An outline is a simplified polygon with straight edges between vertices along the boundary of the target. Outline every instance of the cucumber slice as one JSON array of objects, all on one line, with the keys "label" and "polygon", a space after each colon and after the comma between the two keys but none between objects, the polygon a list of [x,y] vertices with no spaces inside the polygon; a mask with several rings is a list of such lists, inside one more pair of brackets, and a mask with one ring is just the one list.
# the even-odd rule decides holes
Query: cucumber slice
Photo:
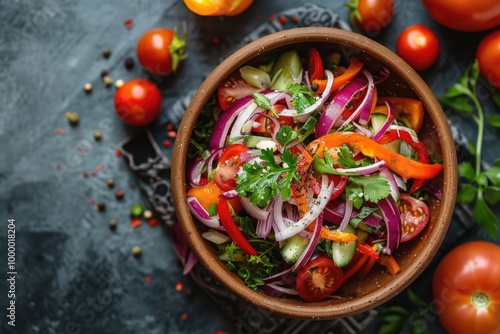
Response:
[{"label": "cucumber slice", "polygon": [[370,235],[371,234],[367,231],[365,231],[363,230],[358,228],[356,232],[357,236],[358,236],[358,240],[362,242],[365,242]]},{"label": "cucumber slice", "polygon": [[259,142],[266,140],[269,140],[269,138],[267,137],[252,135],[250,135],[246,137],[243,142],[244,145],[250,148],[255,148]]},{"label": "cucumber slice", "polygon": [[309,242],[309,240],[301,237],[297,235],[295,235],[285,240],[281,248],[281,253],[285,261],[289,264],[294,264],[299,258],[306,248]]},{"label": "cucumber slice", "polygon": [[374,132],[378,132],[387,119],[387,115],[386,115],[379,113],[372,113],[370,117],[371,126],[373,131]]},{"label": "cucumber slice", "polygon": [[288,87],[295,83],[292,77],[297,77],[302,69],[300,58],[297,51],[289,51],[280,55],[273,67],[272,74],[273,76],[271,84],[271,89],[273,89],[281,91],[285,91]]},{"label": "cucumber slice", "polygon": [[[332,257],[334,264],[338,267],[342,267],[347,265],[353,258],[356,251],[357,245],[357,240],[349,242],[332,242]],[[356,234],[356,230],[353,226],[348,225],[344,231],[351,233]]]}]

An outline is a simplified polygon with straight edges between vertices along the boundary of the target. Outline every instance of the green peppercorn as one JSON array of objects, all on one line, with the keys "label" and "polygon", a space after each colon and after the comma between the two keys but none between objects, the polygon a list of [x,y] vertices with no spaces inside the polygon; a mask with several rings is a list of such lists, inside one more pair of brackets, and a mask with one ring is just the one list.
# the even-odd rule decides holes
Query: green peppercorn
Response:
[{"label": "green peppercorn", "polygon": [[98,130],[94,132],[93,136],[96,141],[100,141],[102,138],[102,132]]},{"label": "green peppercorn", "polygon": [[117,224],[116,220],[112,220],[114,219],[110,220],[108,224],[110,229],[114,230],[115,228],[116,230]]},{"label": "green peppercorn", "polygon": [[142,252],[141,248],[138,246],[133,246],[131,252],[132,250],[132,254],[136,257],[137,257],[141,256]]},{"label": "green peppercorn", "polygon": [[134,217],[139,217],[143,214],[144,210],[143,206],[140,204],[135,204],[131,209],[131,215]]},{"label": "green peppercorn", "polygon": [[77,125],[79,121],[79,117],[78,113],[74,112],[67,112],[65,115],[65,116],[68,120],[72,126],[73,126]]},{"label": "green peppercorn", "polygon": [[108,187],[112,188],[114,185],[115,184],[114,179],[110,178],[108,179],[107,179],[106,183]]}]

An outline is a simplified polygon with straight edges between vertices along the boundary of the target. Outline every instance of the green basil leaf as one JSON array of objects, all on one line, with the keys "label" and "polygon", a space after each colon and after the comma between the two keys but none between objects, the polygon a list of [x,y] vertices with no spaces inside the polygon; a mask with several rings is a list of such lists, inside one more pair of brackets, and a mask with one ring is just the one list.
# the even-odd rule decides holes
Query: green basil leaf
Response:
[{"label": "green basil leaf", "polygon": [[451,98],[443,97],[438,99],[442,106],[451,108],[455,110],[461,111],[467,113],[471,113],[474,111],[474,107],[473,103],[468,97],[464,96],[456,96],[458,97]]},{"label": "green basil leaf", "polygon": [[500,187],[493,186],[489,186],[484,189],[484,195],[486,200],[490,205],[494,205],[500,201]]},{"label": "green basil leaf", "polygon": [[460,96],[466,95],[470,93],[470,90],[465,86],[460,83],[455,83],[447,90],[444,96],[446,98],[454,98]]},{"label": "green basil leaf", "polygon": [[473,184],[465,183],[461,183],[460,185],[460,189],[457,195],[457,202],[463,203],[466,204],[470,203],[475,199],[478,188],[472,185]]},{"label": "green basil leaf", "polygon": [[469,180],[473,180],[475,177],[475,172],[474,168],[471,163],[467,162],[463,162],[459,164],[458,167],[459,176],[465,178]]}]

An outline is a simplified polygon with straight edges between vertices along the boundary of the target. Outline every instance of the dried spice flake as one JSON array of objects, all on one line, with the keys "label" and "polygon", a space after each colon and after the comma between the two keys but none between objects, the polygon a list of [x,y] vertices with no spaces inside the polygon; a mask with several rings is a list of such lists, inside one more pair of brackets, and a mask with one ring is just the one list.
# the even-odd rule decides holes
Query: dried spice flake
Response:
[{"label": "dried spice flake", "polygon": [[103,57],[107,59],[108,58],[111,56],[111,50],[109,49],[104,49],[102,53]]},{"label": "dried spice flake", "polygon": [[130,30],[133,26],[133,22],[132,19],[128,18],[130,19],[126,19],[124,22],[125,29],[126,28]]},{"label": "dried spice flake", "polygon": [[181,315],[181,320],[185,321],[186,320],[188,319],[188,315],[185,313]]},{"label": "dried spice flake", "polygon": [[138,246],[134,246],[131,251],[134,256],[137,257],[141,256],[142,252],[142,249]]},{"label": "dried spice flake", "polygon": [[118,199],[122,199],[124,195],[124,191],[121,189],[119,189],[115,191],[115,197]]},{"label": "dried spice flake", "polygon": [[176,281],[175,289],[176,291],[181,292],[184,288],[184,286],[182,282],[178,281],[177,283]]},{"label": "dried spice flake", "polygon": [[57,129],[56,132],[56,134],[61,135],[62,135],[66,132],[65,131],[64,129]]},{"label": "dried spice flake", "polygon": [[130,223],[130,227],[134,229],[142,225],[142,222],[140,218],[132,217]]},{"label": "dried spice flake", "polygon": [[167,140],[163,141],[163,146],[166,148],[170,148],[172,146],[172,142],[170,140]]},{"label": "dried spice flake", "polygon": [[73,126],[77,125],[79,121],[79,117],[78,113],[74,112],[66,112],[65,116],[68,120],[72,126]]},{"label": "dried spice flake", "polygon": [[149,284],[152,283],[152,279],[151,276],[146,276],[145,278],[145,282]]},{"label": "dried spice flake", "polygon": [[117,157],[121,157],[122,155],[122,153],[120,149],[116,149],[115,152],[115,156]]},{"label": "dried spice flake", "polygon": [[115,230],[117,226],[117,224],[116,220],[113,220],[113,219],[108,222],[109,227],[111,230]]},{"label": "dried spice flake", "polygon": [[91,83],[86,83],[84,86],[84,90],[86,93],[90,93],[92,92],[92,88],[93,88]]},{"label": "dried spice flake", "polygon": [[159,220],[158,220],[154,218],[150,218],[152,219],[148,219],[148,222],[149,226],[154,227],[160,224]]}]

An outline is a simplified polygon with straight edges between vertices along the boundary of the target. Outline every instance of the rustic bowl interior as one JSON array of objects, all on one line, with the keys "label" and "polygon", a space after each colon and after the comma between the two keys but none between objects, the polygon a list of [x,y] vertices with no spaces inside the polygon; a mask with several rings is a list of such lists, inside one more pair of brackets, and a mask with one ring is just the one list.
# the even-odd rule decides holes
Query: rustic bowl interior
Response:
[{"label": "rustic bowl interior", "polygon": [[[375,307],[395,296],[412,282],[423,271],[433,258],[444,238],[450,222],[455,202],[457,178],[455,148],[448,124],[439,104],[431,91],[417,73],[399,57],[383,46],[358,34],[332,28],[297,28],[272,34],[253,42],[238,50],[222,62],[204,81],[194,96],[184,115],[175,144],[172,168],[172,186],[177,217],[192,249],[200,261],[219,282],[244,299],[258,306],[284,316],[307,319],[322,319],[337,318],[357,314]],[[274,298],[249,289],[236,274],[230,273],[218,259],[212,246],[201,237],[198,224],[191,215],[186,204],[186,154],[193,127],[203,106],[219,84],[234,71],[246,64],[257,64],[267,57],[291,49],[295,49],[302,53],[313,45],[322,53],[335,50],[348,59],[353,56],[361,60],[372,73],[377,73],[384,67],[390,70],[390,77],[378,86],[379,96],[391,95],[421,99],[426,110],[423,126],[419,135],[436,158],[444,163],[444,171],[431,183],[443,192],[442,201],[432,200],[429,206],[431,215],[430,223],[419,237],[401,245],[395,255],[401,267],[401,273],[393,277],[387,273],[380,267],[375,267],[368,276],[361,280],[353,279],[344,284],[336,294],[346,298],[340,299],[330,299],[313,303],[294,299]]]}]

